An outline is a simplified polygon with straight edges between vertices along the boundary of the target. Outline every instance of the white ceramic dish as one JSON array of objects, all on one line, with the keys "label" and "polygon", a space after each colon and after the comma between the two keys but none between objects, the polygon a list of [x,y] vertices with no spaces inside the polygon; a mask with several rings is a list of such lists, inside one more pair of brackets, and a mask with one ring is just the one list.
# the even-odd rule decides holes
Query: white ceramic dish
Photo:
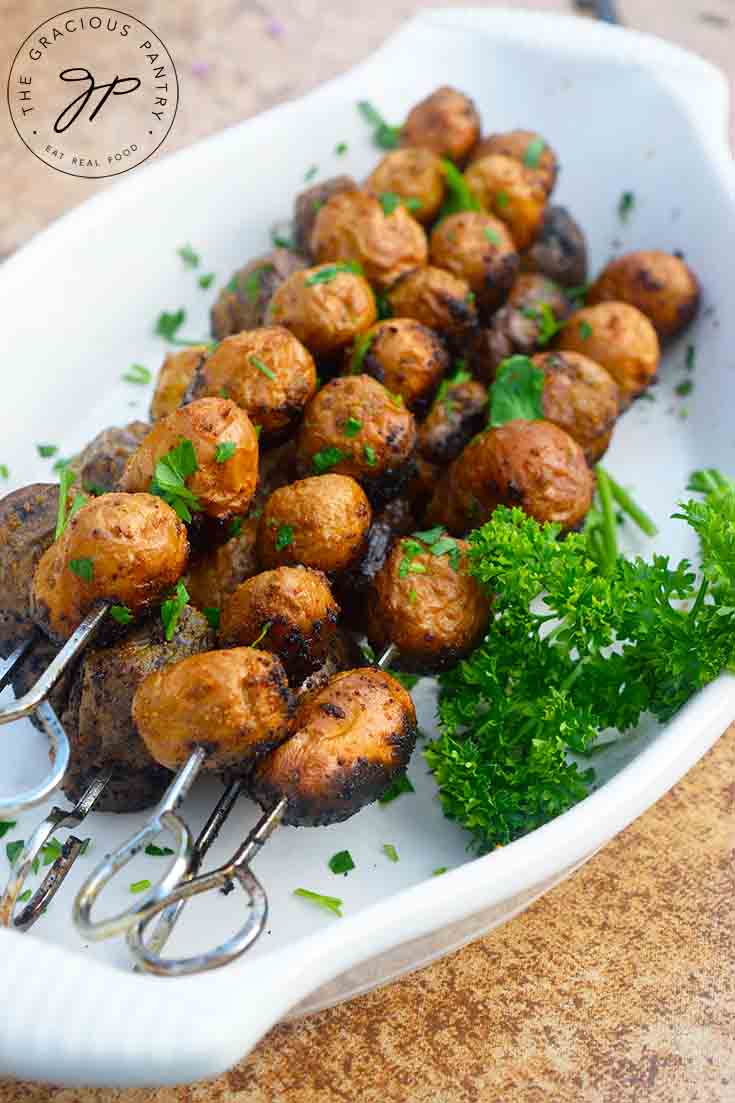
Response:
[{"label": "white ceramic dish", "polygon": [[[669,351],[655,403],[638,403],[619,426],[606,463],[654,513],[662,528],[656,546],[680,555],[696,550],[680,525],[666,520],[693,467],[707,463],[735,472],[735,444],[730,414],[735,317],[727,302],[735,243],[735,177],[725,142],[727,100],[723,76],[701,60],[653,38],[577,19],[498,10],[435,10],[416,18],[363,65],[298,102],[289,104],[139,171],[56,223],[0,270],[4,347],[3,462],[10,464],[14,486],[50,475],[35,455],[34,442],[53,440],[66,456],[103,426],[145,415],[148,395],[119,379],[132,360],[156,368],[164,349],[150,332],[158,311],[187,305],[187,335],[204,334],[211,295],[200,292],[174,251],[190,240],[222,282],[239,263],[267,248],[269,224],[286,214],[309,166],[363,176],[377,157],[353,105],[369,97],[394,121],[437,83],[454,83],[476,98],[487,130],[533,125],[550,138],[564,163],[557,199],[568,204],[588,232],[594,269],[617,247],[683,248],[704,282],[705,308],[690,338],[697,346],[696,386],[684,421],[673,387],[683,376],[684,345]],[[443,819],[419,752],[410,768],[418,794],[367,810],[346,824],[316,831],[281,829],[256,864],[272,900],[269,931],[244,960],[210,975],[169,982],[133,974],[120,943],[82,946],[69,921],[72,894],[97,855],[126,834],[139,817],[92,817],[93,849],[32,935],[0,932],[0,1073],[68,1082],[154,1084],[212,1076],[237,1061],[279,1017],[339,1001],[427,962],[513,916],[584,861],[669,788],[717,738],[735,713],[735,679],[722,678],[697,697],[665,730],[652,725],[599,759],[601,787],[585,803],[528,837],[477,861],[468,859],[463,832]],[[42,740],[27,724],[2,731],[2,790],[41,774],[45,752]],[[241,917],[232,897],[191,906],[170,947],[188,953]],[[336,920],[291,895],[298,885],[343,896],[346,918]],[[256,814],[245,802],[218,844],[213,861],[229,853]],[[346,880],[329,874],[325,859],[348,846],[359,866]],[[196,826],[215,798],[216,787],[204,784],[186,808]],[[623,189],[637,196],[633,217],[622,226],[615,209]],[[432,690],[426,685],[418,691],[422,724],[432,726]],[[156,874],[150,857],[130,871],[129,880]],[[384,841],[397,845],[401,862],[392,865],[380,852]],[[23,816],[10,838],[23,836],[40,813]],[[346,158],[333,156],[339,140],[350,142]],[[438,865],[451,867],[440,879],[430,875]]]}]

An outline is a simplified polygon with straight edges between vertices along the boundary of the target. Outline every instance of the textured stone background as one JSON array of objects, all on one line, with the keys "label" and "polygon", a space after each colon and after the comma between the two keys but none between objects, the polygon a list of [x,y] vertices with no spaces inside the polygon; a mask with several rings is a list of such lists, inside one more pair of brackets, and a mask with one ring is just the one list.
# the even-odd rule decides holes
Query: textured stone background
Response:
[{"label": "textured stone background", "polygon": [[[273,1030],[250,1057],[216,1082],[158,1091],[61,1089],[46,1085],[0,1083],[0,1103],[470,1103],[478,1100],[501,1103],[731,1103],[735,1098],[735,728],[731,730],[683,782],[579,872],[506,927],[416,975],[336,1009]],[[261,4],[226,0],[125,0],[123,7],[153,25],[175,57],[182,87],[180,109],[166,152],[308,89],[357,62],[421,5],[407,0],[272,0]],[[9,253],[51,219],[106,184],[69,178],[41,167],[19,143],[4,107],[0,112],[0,255]],[[704,54],[735,75],[735,0],[618,0],[621,13],[628,25],[659,33]],[[0,0],[0,59],[4,73],[18,44],[32,28],[64,7],[56,0]],[[570,10],[571,0],[535,0],[536,8]]]}]

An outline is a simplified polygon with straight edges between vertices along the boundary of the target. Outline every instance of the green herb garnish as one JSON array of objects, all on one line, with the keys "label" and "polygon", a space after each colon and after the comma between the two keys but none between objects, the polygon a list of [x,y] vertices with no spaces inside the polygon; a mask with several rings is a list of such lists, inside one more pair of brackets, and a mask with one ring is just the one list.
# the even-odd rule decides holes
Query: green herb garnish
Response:
[{"label": "green herb garnish", "polygon": [[9,467],[5,464],[0,464],[0,478],[7,480],[10,474]]},{"label": "green herb garnish", "polygon": [[137,881],[130,884],[130,892],[134,894],[142,893],[151,887],[151,881],[148,879],[143,879],[138,881]]},{"label": "green herb garnish", "polygon": [[362,424],[361,420],[351,415],[346,420],[343,431],[344,435],[349,438],[354,438],[359,433],[362,428]]},{"label": "green herb garnish", "polygon": [[42,458],[49,458],[55,455],[58,451],[58,446],[51,444],[37,444],[36,446],[38,454]]},{"label": "green herb garnish", "polygon": [[373,141],[380,148],[389,150],[394,149],[399,145],[401,127],[389,125],[371,103],[367,101],[359,101],[357,106],[360,113],[373,130]]},{"label": "green herb garnish", "polygon": [[398,853],[396,848],[393,844],[387,843],[389,844],[383,844],[382,850],[391,862],[397,863],[399,859]]},{"label": "green herb garnish", "polygon": [[243,517],[235,517],[228,523],[227,534],[230,539],[238,536],[242,533]]},{"label": "green herb garnish", "polygon": [[221,610],[217,607],[204,607],[202,612],[211,628],[215,631],[219,630],[221,619]]},{"label": "green herb garnish", "polygon": [[110,609],[110,615],[116,622],[122,625],[129,625],[134,619],[132,612],[126,605],[113,605]]},{"label": "green herb garnish", "polygon": [[579,333],[582,340],[588,340],[592,336],[593,330],[591,325],[585,320],[581,320],[578,324]]},{"label": "green herb garnish", "polygon": [[362,372],[364,361],[371,345],[376,336],[375,332],[367,331],[356,338],[354,342],[350,362],[350,374],[358,374]]},{"label": "green herb garnish", "polygon": [[507,192],[501,190],[496,193],[494,199],[495,199],[495,203],[498,209],[503,210],[507,209],[510,203],[510,198]]},{"label": "green herb garnish", "polygon": [[318,172],[318,166],[314,164],[307,171],[304,176],[304,182],[308,183],[315,178]]},{"label": "green herb garnish", "polygon": [[635,204],[635,197],[633,192],[625,190],[622,194],[618,203],[618,214],[622,222],[627,222]]},{"label": "green herb garnish", "polygon": [[18,896],[18,902],[22,903],[26,903],[30,898],[32,894],[30,889],[26,889],[23,893]]},{"label": "green herb garnish", "polygon": [[190,439],[184,438],[178,445],[157,461],[154,472],[154,476],[149,487],[150,493],[160,497],[167,502],[184,522],[192,522],[192,512],[200,509],[199,499],[186,487],[186,480],[198,470],[198,464],[193,444]]},{"label": "green herb garnish", "polygon": [[189,595],[183,580],[179,580],[173,595],[162,602],[160,611],[161,619],[164,629],[164,636],[166,641],[170,642],[173,637],[181,615],[189,600]]},{"label": "green herb garnish", "polygon": [[23,850],[25,844],[25,840],[16,840],[6,844],[6,853],[8,860],[11,865],[14,865]]},{"label": "green herb garnish", "polygon": [[340,141],[335,147],[334,151],[336,156],[341,156],[345,155],[348,151],[348,144],[344,141]]},{"label": "green herb garnish", "polygon": [[312,457],[312,466],[317,475],[321,475],[328,471],[346,458],[345,454],[338,448],[331,446],[316,452]]},{"label": "green herb garnish", "polygon": [[486,239],[493,244],[498,245],[502,245],[502,240],[500,234],[492,227],[485,227],[483,232]]},{"label": "green herb garnish", "polygon": [[378,799],[378,803],[382,804],[386,804],[390,803],[405,793],[412,793],[416,790],[407,775],[404,773],[397,776],[390,784]]},{"label": "green herb garnish", "polygon": [[546,146],[545,141],[540,137],[536,137],[530,141],[524,153],[523,159],[523,163],[527,168],[535,169],[539,167],[540,160]]},{"label": "green herb garnish", "polygon": [[82,580],[86,582],[91,582],[94,576],[94,569],[92,559],[88,557],[81,557],[70,560],[69,565],[69,569]]},{"label": "green herb garnish", "polygon": [[695,369],[696,355],[696,350],[694,344],[688,344],[686,349],[685,364],[687,370],[691,371]]},{"label": "green herb garnish", "polygon": [[543,398],[544,372],[534,365],[528,357],[520,356],[513,356],[501,362],[497,370],[495,382],[490,386],[490,410],[489,427],[496,428],[514,419],[535,420],[543,418]]},{"label": "green herb garnish", "polygon": [[298,888],[294,891],[294,895],[304,898],[342,918],[342,911],[343,901],[338,898],[313,892],[303,888]]},{"label": "green herb garnish", "polygon": [[437,221],[441,220],[449,215],[465,211],[480,211],[480,206],[479,202],[470,189],[463,175],[449,159],[442,159],[441,164],[447,188],[447,197],[440,210]]},{"label": "green herb garnish", "polygon": [[237,446],[234,442],[223,442],[217,445],[215,453],[215,460],[217,464],[222,464],[228,461],[235,454]]},{"label": "green herb garnish", "polygon": [[332,873],[338,875],[342,874],[346,875],[350,871],[356,867],[349,850],[344,850],[334,854],[328,861],[328,865]]},{"label": "green herb garnish", "polygon": [[436,877],[442,875],[448,871],[448,867],[444,866],[440,866],[442,867],[438,867],[432,871],[432,876]]},{"label": "green herb garnish", "polygon": [[0,820],[0,839],[17,825],[17,821],[4,821]]},{"label": "green herb garnish", "polygon": [[260,632],[253,642],[250,645],[250,647],[257,647],[258,644],[261,643],[267,634],[271,627],[272,621],[267,621],[262,627]]},{"label": "green herb garnish", "polygon": [[133,363],[127,371],[121,377],[123,381],[142,385],[150,383],[152,376],[150,370],[143,365],[138,363]]},{"label": "green herb garnish", "polygon": [[208,289],[213,283],[215,279],[215,273],[206,273],[208,274],[203,274],[198,277],[198,286],[202,289]]},{"label": "green herb garnish", "polygon": [[536,342],[538,346],[545,347],[566,325],[565,321],[558,321],[549,303],[542,302],[534,306],[530,306],[523,308],[522,312],[524,316],[534,321],[538,327]]},{"label": "green herb garnish", "polygon": [[690,379],[685,379],[678,384],[675,388],[675,392],[678,396],[683,397],[689,395],[694,388],[694,382]]},{"label": "green herb garnish", "polygon": [[190,244],[186,244],[177,250],[177,254],[182,260],[186,268],[195,268],[199,266],[200,261],[200,257],[193,249]]},{"label": "green herb garnish", "polygon": [[173,849],[166,847],[160,847],[152,843],[145,846],[145,854],[149,856],[160,857],[169,856],[174,853]]},{"label": "green herb garnish", "polygon": [[273,381],[277,379],[276,373],[258,357],[254,355],[248,356],[249,363],[269,379]]},{"label": "green herb garnish", "polygon": [[363,271],[361,264],[356,261],[347,261],[326,265],[306,278],[304,282],[306,286],[311,286],[331,282],[341,273],[351,273],[361,275]]},{"label": "green herb garnish", "polygon": [[275,545],[277,551],[281,551],[293,543],[293,539],[294,531],[292,526],[287,524],[281,524],[277,530]]},{"label": "green herb garnish", "polygon": [[67,515],[67,501],[69,490],[76,480],[76,473],[65,467],[60,473],[59,494],[56,525],[54,539],[57,541],[64,531],[68,520]]}]

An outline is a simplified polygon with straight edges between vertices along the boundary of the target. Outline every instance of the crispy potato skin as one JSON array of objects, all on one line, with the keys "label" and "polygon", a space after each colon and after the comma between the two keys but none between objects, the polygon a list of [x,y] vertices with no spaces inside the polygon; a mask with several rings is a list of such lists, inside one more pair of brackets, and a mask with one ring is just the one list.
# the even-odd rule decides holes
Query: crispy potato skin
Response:
[{"label": "crispy potato skin", "polygon": [[581,228],[563,206],[547,206],[539,235],[528,251],[521,255],[521,270],[539,272],[565,287],[577,287],[586,284],[588,267],[586,238]]},{"label": "crispy potato skin", "polygon": [[289,330],[280,325],[253,329],[225,338],[201,366],[196,387],[197,397],[225,395],[244,409],[253,423],[261,426],[261,443],[265,445],[282,440],[298,421],[306,404],[316,391],[316,369],[312,355]]},{"label": "crispy potato skin", "polygon": [[293,234],[296,245],[305,255],[312,257],[310,244],[312,231],[318,213],[322,206],[334,195],[358,190],[359,186],[353,178],[347,175],[340,175],[317,183],[297,195],[294,202],[293,221]]},{"label": "crispy potato skin", "polygon": [[406,273],[388,290],[388,299],[394,316],[414,319],[434,331],[441,334],[454,347],[459,347],[477,323],[477,313],[469,283],[446,269],[431,265]]},{"label": "crispy potato skin", "polygon": [[5,495],[0,502],[0,654],[7,655],[32,627],[31,583],[39,561],[53,542],[58,509],[59,487],[55,484],[34,483]]},{"label": "crispy potato skin", "polygon": [[155,390],[150,407],[151,420],[155,421],[172,413],[181,405],[188,390],[194,380],[197,370],[206,358],[209,348],[205,343],[167,354],[158,373]]},{"label": "crispy potato skin", "polygon": [[226,596],[236,589],[239,584],[259,571],[256,549],[256,541],[258,522],[257,518],[249,517],[243,520],[240,532],[220,544],[210,544],[204,552],[190,562],[185,580],[191,603],[199,609],[220,608]]},{"label": "crispy potato skin", "polygon": [[609,444],[620,407],[620,393],[617,384],[605,369],[589,358],[577,353],[546,352],[533,357],[533,363],[544,371],[543,408],[545,418],[563,429],[580,444],[589,463],[596,463],[604,454]]},{"label": "crispy potato skin", "polygon": [[430,236],[430,251],[432,264],[449,271],[465,281],[476,295],[479,308],[486,313],[495,310],[506,297],[518,270],[519,260],[512,237],[503,222],[487,213],[466,211],[447,216],[435,226]]},{"label": "crispy potato skin", "polygon": [[373,195],[358,190],[334,194],[318,211],[311,235],[311,252],[318,262],[354,261],[360,264],[368,281],[380,289],[386,288],[405,272],[426,263],[428,248],[424,230],[403,206],[398,206],[391,214],[386,215],[381,204]]},{"label": "crispy potato skin", "polygon": [[457,457],[472,437],[482,429],[487,419],[487,408],[488,396],[486,387],[475,379],[459,383],[449,383],[444,394],[434,404],[426,419],[419,427],[418,450],[423,458],[433,464],[447,464]]},{"label": "crispy potato skin", "polygon": [[261,636],[265,626],[270,625],[257,646],[279,656],[292,683],[297,685],[325,663],[335,636],[340,609],[323,573],[304,566],[285,566],[257,574],[244,582],[224,600],[219,636],[222,646],[248,646]]},{"label": "crispy potato skin", "polygon": [[556,346],[560,351],[581,353],[604,367],[617,383],[620,390],[622,409],[656,380],[660,356],[659,342],[654,327],[647,317],[636,308],[626,303],[606,302],[597,305],[583,308],[572,315],[557,338]]},{"label": "crispy potato skin", "polygon": [[464,163],[480,137],[480,118],[473,101],[459,91],[449,86],[441,86],[411,109],[401,130],[401,141],[404,146],[428,149],[441,156],[446,156],[458,163]]},{"label": "crispy potato skin", "polygon": [[691,322],[697,313],[701,295],[699,281],[690,267],[679,257],[663,251],[653,250],[631,252],[608,263],[590,289],[586,300],[591,305],[611,301],[625,302],[635,307],[648,317],[662,342],[673,338]]},{"label": "crispy potato skin", "polygon": [[227,770],[242,776],[248,773],[257,759],[279,745],[289,734],[291,727],[292,701],[284,668],[279,659],[268,652],[247,647],[239,647],[229,650],[211,651],[189,657],[148,675],[136,690],[132,707],[133,718],[143,740],[155,760],[170,770],[175,770],[185,763],[194,749],[204,747],[208,753],[202,768],[209,771]]},{"label": "crispy potato skin", "polygon": [[364,277],[350,271],[340,272],[326,282],[308,282],[331,265],[318,265],[292,274],[277,290],[269,303],[267,324],[286,326],[315,357],[328,356],[338,353],[375,322],[377,317],[375,299],[369,284]]},{"label": "crispy potato skin", "polygon": [[263,808],[270,808],[283,796],[289,800],[283,822],[296,826],[319,826],[344,820],[377,798],[408,763],[416,739],[416,715],[411,697],[399,683],[385,672],[372,668],[362,668],[337,674],[324,687],[306,695],[298,706],[294,720],[294,735],[256,767],[251,786],[251,793]]},{"label": "crispy potato skin", "polygon": [[527,249],[537,237],[542,226],[546,201],[546,191],[537,174],[512,157],[494,153],[473,162],[465,173],[466,182],[484,210],[502,221],[509,231],[517,249],[521,251]]},{"label": "crispy potato skin", "polygon": [[[419,416],[426,412],[433,396],[449,366],[449,357],[444,345],[436,333],[415,320],[408,318],[392,318],[377,323],[368,332],[370,343],[359,370],[383,383],[390,392],[401,396],[407,408]],[[351,358],[347,356],[345,374],[351,372]]]},{"label": "crispy potato skin", "polygon": [[263,325],[269,301],[277,288],[294,272],[306,267],[309,262],[305,256],[283,248],[277,248],[262,256],[254,259],[234,273],[228,284],[220,290],[218,297],[211,310],[211,332],[219,341],[231,335]]},{"label": "crispy potato skin", "polygon": [[[498,154],[512,158],[525,166],[528,172],[532,173],[541,185],[546,195],[550,195],[555,185],[559,169],[558,160],[553,150],[537,132],[520,129],[516,129],[511,131],[493,134],[481,139],[473,150],[469,160],[469,166],[489,156]],[[538,165],[533,169],[524,163],[530,144],[539,140],[544,141],[544,147],[538,159]]]},{"label": "crispy potato skin", "polygon": [[[157,422],[128,462],[121,480],[121,488],[132,492],[147,490],[152,480],[157,462],[185,439],[191,440],[197,457],[198,469],[187,481],[187,486],[198,498],[202,512],[216,519],[246,513],[256,488],[258,473],[258,445],[256,433],[247,414],[229,399],[208,397],[195,400]],[[235,443],[235,453],[223,463],[216,462],[217,447],[225,443]]]},{"label": "crispy potato skin", "polygon": [[[328,449],[336,449],[341,458],[330,466],[330,472],[350,476],[359,482],[373,503],[395,497],[410,474],[410,462],[416,442],[416,423],[413,415],[387,391],[385,387],[370,376],[364,374],[333,379],[321,389],[307,407],[297,438],[297,468],[302,475],[312,474],[314,470],[314,457]],[[345,431],[351,418],[360,422],[361,427],[354,437],[348,437]]]},{"label": "crispy potato skin", "polygon": [[431,223],[437,215],[445,196],[445,178],[440,158],[429,149],[404,147],[387,153],[369,176],[365,184],[365,190],[378,197],[383,194],[393,194],[402,198],[414,200],[421,205],[409,213],[421,224]]},{"label": "crispy potato skin", "polygon": [[426,573],[408,573],[401,577],[401,565],[406,554],[406,540],[401,540],[394,547],[378,575],[368,601],[368,638],[377,655],[392,641],[399,649],[401,669],[434,673],[453,665],[476,646],[486,631],[490,612],[489,603],[478,583],[467,571],[466,542],[455,542],[460,553],[458,567],[454,569],[447,554],[435,556],[428,550],[411,558],[411,563],[423,568]]},{"label": "crispy potato skin", "polygon": [[430,503],[427,516],[428,524],[440,523],[459,536],[487,521],[497,505],[516,506],[541,523],[556,522],[566,531],[574,529],[582,522],[591,505],[595,481],[580,446],[563,430],[548,421],[515,420],[476,436],[444,474]]},{"label": "crispy potato skin", "polygon": [[[259,560],[264,567],[276,567],[288,564],[302,564],[330,574],[345,569],[361,556],[372,518],[372,511],[364,490],[354,478],[340,474],[328,473],[323,475],[302,479],[274,491],[266,503],[259,521],[257,544]],[[284,526],[290,541],[284,546],[278,547],[283,540]]]},{"label": "crispy potato skin", "polygon": [[[55,640],[66,640],[97,601],[105,600],[126,606],[136,615],[161,598],[183,574],[188,556],[188,543],[185,526],[163,500],[148,494],[111,493],[89,501],[69,521],[63,534],[43,555],[36,569],[32,590],[34,617]],[[71,561],[90,559],[93,575],[87,582],[71,569]]]}]

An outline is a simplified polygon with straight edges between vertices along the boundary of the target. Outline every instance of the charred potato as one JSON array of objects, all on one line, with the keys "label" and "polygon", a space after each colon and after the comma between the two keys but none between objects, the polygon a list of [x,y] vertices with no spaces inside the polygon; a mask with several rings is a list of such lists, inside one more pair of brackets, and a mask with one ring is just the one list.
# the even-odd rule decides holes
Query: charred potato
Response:
[{"label": "charred potato", "polygon": [[373,516],[367,497],[358,482],[348,476],[332,473],[300,480],[278,489],[268,498],[259,522],[257,545],[260,562],[264,567],[274,567],[286,564],[301,564],[329,573],[343,570],[360,557]]},{"label": "charred potato", "polygon": [[647,317],[634,307],[625,303],[608,302],[580,309],[570,317],[557,342],[558,349],[565,352],[578,352],[604,367],[617,383],[621,393],[621,403],[624,408],[656,380],[660,354],[659,344],[655,329]]},{"label": "charred potato", "polygon": [[198,745],[208,752],[202,768],[212,771],[227,770],[242,776],[250,771],[257,759],[279,745],[290,733],[292,702],[285,671],[279,659],[268,652],[240,646],[230,650],[211,651],[189,657],[148,675],[136,690],[132,705],[133,718],[143,740],[155,761],[173,771],[184,764]]},{"label": "charred potato", "polygon": [[197,500],[201,511],[211,517],[227,519],[233,515],[246,513],[256,488],[258,469],[258,450],[257,435],[246,413],[229,399],[210,397],[196,400],[158,421],[128,461],[120,483],[122,489],[133,492],[148,489],[154,477],[157,463],[184,440],[191,440],[199,468],[186,479],[186,485]]},{"label": "charred potato", "polygon": [[279,325],[254,329],[225,338],[202,364],[195,387],[197,397],[220,395],[230,399],[246,412],[253,424],[261,427],[261,445],[267,445],[281,441],[298,422],[306,404],[315,393],[317,381],[315,364],[311,354],[289,330]]},{"label": "charred potato", "polygon": [[557,158],[553,150],[537,132],[519,129],[508,132],[493,134],[480,140],[473,150],[469,161],[470,165],[491,155],[501,155],[509,157],[521,163],[538,180],[547,196],[551,193],[555,185],[559,168]]},{"label": "charred potato", "polygon": [[419,428],[418,449],[421,456],[432,464],[446,465],[457,457],[473,436],[483,428],[487,419],[488,394],[486,388],[476,380],[460,377],[457,381],[448,380],[442,388],[428,416]]},{"label": "charred potato", "polygon": [[293,233],[295,243],[298,249],[307,256],[312,257],[310,244],[312,231],[318,212],[333,195],[358,190],[358,184],[351,176],[341,175],[317,183],[297,195],[294,202]]},{"label": "charred potato", "polygon": [[594,479],[581,448],[566,432],[548,421],[515,420],[476,436],[443,475],[429,506],[427,517],[429,523],[444,525],[452,532],[460,536],[488,520],[497,506],[518,507],[541,523],[556,522],[565,532],[577,528],[590,508],[594,489]]},{"label": "charred potato", "polygon": [[581,446],[589,463],[593,464],[601,459],[608,447],[620,407],[620,394],[618,386],[606,370],[588,357],[572,352],[548,352],[533,357],[533,363],[544,371],[543,405],[544,417],[569,433]]},{"label": "charred potato", "polygon": [[388,291],[387,298],[394,316],[414,319],[442,336],[454,347],[460,347],[477,322],[475,296],[468,282],[443,268],[430,265],[412,271],[401,277]]},{"label": "charred potato", "polygon": [[501,154],[492,154],[473,162],[464,174],[467,184],[483,210],[493,215],[505,224],[518,251],[526,250],[537,237],[542,226],[546,202],[545,188],[534,172],[515,159]]},{"label": "charred potato", "polygon": [[89,501],[69,520],[63,533],[40,558],[33,580],[32,601],[34,617],[54,640],[65,640],[96,603],[103,600],[125,606],[135,615],[162,598],[181,576],[185,568],[188,552],[187,530],[168,504],[149,494],[110,493]]},{"label": "charred potato", "polygon": [[268,316],[269,324],[285,326],[317,357],[334,355],[342,350],[376,321],[377,313],[374,295],[366,279],[341,263],[320,265],[294,273],[275,293],[269,305]]},{"label": "charred potato", "polygon": [[519,265],[519,258],[512,238],[505,224],[486,212],[464,211],[446,217],[434,227],[430,239],[431,263],[447,270],[466,281],[474,293],[481,312],[490,313],[501,305],[514,281]]},{"label": "charred potato", "polygon": [[426,263],[428,248],[423,228],[400,203],[388,214],[379,200],[361,190],[335,194],[318,211],[311,236],[311,252],[319,263],[352,261],[360,266],[370,284],[380,289],[386,288],[405,272]]},{"label": "charred potato", "polygon": [[323,387],[308,406],[297,438],[297,466],[302,475],[330,472],[351,476],[360,483],[373,503],[379,505],[398,494],[411,472],[410,463],[416,440],[416,420],[399,399],[391,395],[384,386],[365,374],[334,379]]},{"label": "charred potato", "polygon": [[293,684],[298,684],[325,663],[335,636],[340,609],[323,574],[305,566],[286,566],[260,573],[245,581],[223,602],[219,641],[225,646],[256,646],[279,656]]},{"label": "charred potato", "polygon": [[414,319],[394,318],[379,322],[358,339],[347,362],[347,372],[365,372],[385,385],[390,392],[401,396],[406,406],[418,416],[425,413],[449,365],[449,357],[438,335]]},{"label": "charred potato", "polygon": [[445,196],[445,178],[440,158],[428,149],[404,147],[387,153],[368,178],[365,185],[366,190],[377,197],[393,197],[407,205],[414,218],[422,224],[431,223],[438,213]]},{"label": "charred potato", "polygon": [[172,413],[181,405],[194,380],[197,370],[209,352],[209,345],[201,344],[167,354],[159,371],[150,407],[151,420],[155,421]]},{"label": "charred potato", "polygon": [[234,273],[227,285],[221,290],[211,312],[211,330],[214,337],[221,340],[231,335],[263,325],[270,300],[278,287],[294,272],[304,268],[309,264],[304,256],[283,248],[278,248],[261,257],[256,258]]},{"label": "charred potato", "polygon": [[586,301],[591,305],[611,301],[625,302],[637,308],[651,321],[660,339],[665,342],[680,333],[696,316],[700,299],[700,288],[698,279],[684,260],[675,255],[657,250],[631,252],[608,263],[589,291]]},{"label": "charred potato", "polygon": [[238,519],[231,536],[222,543],[210,543],[206,550],[190,562],[185,581],[191,603],[198,609],[219,609],[227,595],[237,588],[241,582],[258,572],[256,545],[258,519],[252,516],[244,519]]},{"label": "charred potato", "polygon": [[416,739],[416,715],[411,697],[396,680],[381,670],[364,668],[336,674],[324,687],[304,697],[295,712],[292,737],[258,766],[252,780],[251,793],[263,808],[271,808],[284,796],[289,801],[283,822],[296,826],[319,826],[344,820],[379,797],[408,764]]},{"label": "charred potato", "polygon": [[480,118],[473,101],[459,91],[448,86],[442,86],[411,109],[401,130],[401,141],[404,146],[427,149],[462,164],[470,154],[480,136]]},{"label": "charred potato", "polygon": [[521,256],[521,266],[524,271],[533,271],[541,273],[564,287],[582,287],[587,279],[587,248],[585,236],[581,228],[563,206],[548,206],[546,210],[539,235],[528,251]]}]

